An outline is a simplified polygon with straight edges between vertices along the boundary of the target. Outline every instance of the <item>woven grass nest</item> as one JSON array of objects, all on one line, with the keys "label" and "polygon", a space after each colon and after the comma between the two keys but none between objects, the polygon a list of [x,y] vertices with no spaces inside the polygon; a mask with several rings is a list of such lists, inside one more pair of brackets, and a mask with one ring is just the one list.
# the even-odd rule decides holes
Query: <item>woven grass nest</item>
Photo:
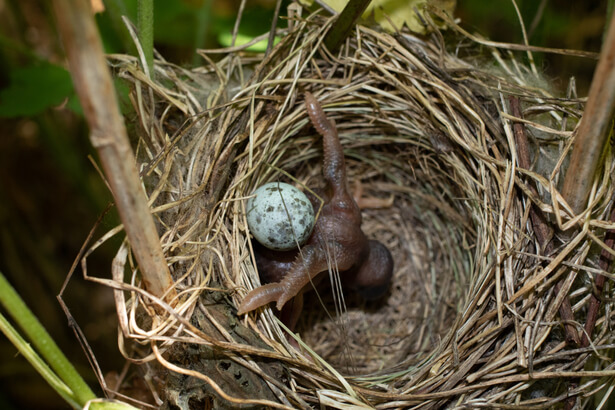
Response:
[{"label": "woven grass nest", "polygon": [[[448,47],[437,32],[422,40],[409,34],[390,35],[358,25],[336,56],[329,53],[321,42],[333,20],[317,13],[304,18],[295,15],[268,57],[230,49],[215,63],[208,52],[204,66],[190,71],[157,59],[154,80],[145,77],[133,57],[111,56],[117,74],[132,83],[138,136],[137,156],[180,299],[173,309],[153,309],[145,291],[139,291],[138,275],[115,285],[131,291],[117,294],[122,351],[131,362],[145,363],[157,382],[156,401],[168,408],[246,407],[299,408],[454,408],[497,407],[548,408],[569,399],[590,407],[600,402],[596,392],[613,382],[612,286],[606,283],[595,329],[585,345],[566,336],[582,337],[596,273],[603,272],[600,261],[613,195],[613,163],[608,157],[595,185],[588,210],[574,221],[558,190],[573,133],[583,110],[582,99],[553,97],[528,69],[490,48],[494,61],[461,59],[453,53],[460,44],[475,49],[466,38]],[[367,196],[395,199],[390,207],[363,210],[363,231],[389,246],[395,261],[393,284],[385,299],[367,303],[349,295],[341,305],[330,290],[309,293],[297,330],[303,352],[291,345],[271,306],[238,318],[236,308],[248,291],[260,285],[245,216],[245,201],[257,187],[268,181],[285,181],[300,187],[321,187],[322,143],[309,123],[302,95],[311,91],[336,123],[344,149],[350,184],[360,182]],[[113,266],[118,283],[127,260],[127,246],[122,247]],[[558,309],[566,298],[574,316],[563,321]]]}]

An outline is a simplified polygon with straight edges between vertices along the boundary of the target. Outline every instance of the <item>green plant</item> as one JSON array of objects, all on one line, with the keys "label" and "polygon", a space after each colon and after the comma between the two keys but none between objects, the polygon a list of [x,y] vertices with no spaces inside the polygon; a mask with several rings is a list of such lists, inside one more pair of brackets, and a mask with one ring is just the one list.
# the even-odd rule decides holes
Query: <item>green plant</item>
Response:
[{"label": "green plant", "polygon": [[[81,408],[96,399],[95,395],[76,370],[72,364],[61,351],[49,334],[6,279],[0,272],[0,302],[10,316],[24,333],[27,340],[18,332],[4,316],[0,314],[0,329],[28,361],[56,392],[68,403],[74,408]],[[113,409],[118,408],[129,409],[133,407],[123,403],[111,403],[97,402],[94,407],[100,409]]]}]

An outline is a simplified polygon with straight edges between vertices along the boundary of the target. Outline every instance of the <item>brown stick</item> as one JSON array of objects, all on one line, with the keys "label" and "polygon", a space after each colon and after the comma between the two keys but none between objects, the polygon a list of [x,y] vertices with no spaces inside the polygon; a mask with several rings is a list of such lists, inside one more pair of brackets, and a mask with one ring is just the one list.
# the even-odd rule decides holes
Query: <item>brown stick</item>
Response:
[{"label": "brown stick", "polygon": [[[606,277],[598,273],[595,277],[595,287],[590,297],[586,322],[584,327],[585,331],[582,336],[581,341],[581,347],[585,347],[589,346],[591,337],[596,323],[600,306],[600,301]],[[601,269],[606,271],[613,259],[612,255],[603,248],[600,256],[599,265]],[[608,230],[605,236],[605,242],[608,247],[613,248],[615,244],[615,230]],[[564,402],[564,410],[570,410],[575,407],[576,401],[575,397],[569,397]],[[568,390],[570,391],[576,388],[581,380],[573,379],[569,381]],[[615,207],[612,211],[610,218],[611,221],[615,220]]]},{"label": "brown stick", "polygon": [[[581,347],[585,347],[589,346],[589,341],[596,323],[600,306],[600,302],[606,277],[600,274],[596,274],[594,284],[595,282],[595,288],[590,298],[589,303],[587,317],[585,325],[585,332],[582,337]],[[603,249],[600,256],[599,267],[604,271],[608,271],[613,260],[613,255]],[[606,232],[604,243],[612,250],[615,246],[615,230],[610,230]],[[610,221],[615,221],[615,208],[613,208],[610,217]]]},{"label": "brown stick", "polygon": [[325,37],[324,42],[326,46],[332,53],[336,52],[342,43],[347,37],[357,21],[371,2],[371,0],[350,0],[346,5]]},{"label": "brown stick", "polygon": [[129,241],[140,268],[143,281],[147,290],[156,297],[163,297],[170,302],[176,295],[170,273],[164,256],[151,212],[139,178],[134,156],[119,109],[110,73],[105,59],[101,42],[88,2],[84,0],[56,0],[52,2],[60,33],[67,56],[72,77],[91,131],[90,138],[92,144],[97,150],[99,155]]},{"label": "brown stick", "polygon": [[566,173],[562,190],[562,195],[577,215],[585,208],[597,169],[601,163],[601,158],[609,133],[615,110],[615,14],[613,14],[608,31],[590,89],[587,102],[583,116],[576,134],[569,167]]},{"label": "brown stick", "polygon": [[[535,234],[538,240],[541,251],[547,256],[551,254],[554,248],[552,240],[553,232],[548,224],[545,216],[539,208],[532,206],[530,209],[530,217]],[[519,167],[529,170],[531,165],[529,151],[529,147],[524,124],[516,121],[513,125],[513,131],[517,148],[518,162]],[[564,322],[565,336],[568,343],[580,344],[579,334],[572,323],[574,316],[569,298],[566,296],[563,300],[559,308],[560,316]],[[518,97],[511,96],[509,99],[511,114],[515,117],[522,118],[522,114]],[[563,281],[557,281],[554,289],[557,295],[560,293]],[[530,185],[529,188],[535,196],[539,195],[535,185]]]},{"label": "brown stick", "polygon": [[[576,214],[581,213],[585,207],[597,170],[601,163],[601,156],[605,147],[615,112],[615,14],[611,17],[611,22],[591,86],[584,114],[578,129],[569,167],[566,173],[562,190],[562,195]],[[589,340],[596,322],[600,304],[600,296],[606,278],[602,275],[597,275],[595,281],[596,288],[590,299],[585,329],[580,345],[584,347],[589,345]],[[607,268],[611,260],[610,254],[603,250],[601,255],[600,266],[603,270]],[[574,397],[569,397],[564,404],[565,409],[573,408],[576,401]],[[612,247],[614,242],[611,234],[606,245]],[[570,381],[569,390],[573,389],[578,383],[574,381]],[[558,282],[555,289],[558,293],[562,282]],[[562,309],[564,302],[560,308],[560,315],[565,319]],[[568,329],[565,336],[568,342]]]},{"label": "brown stick", "polygon": [[[615,112],[615,14],[613,14],[590,89],[588,99],[582,119],[578,129],[569,167],[566,173],[562,190],[562,195],[576,214],[582,212],[586,205],[589,193],[593,184],[596,172],[601,163],[601,156],[605,147]],[[599,299],[593,300],[599,296],[593,293],[590,303],[586,325],[592,333],[599,308]],[[565,401],[565,409],[573,408],[576,400],[572,397]],[[599,274],[595,281],[597,289],[600,283],[600,292],[605,278]],[[589,339],[583,334],[583,343],[589,344]],[[575,386],[571,383],[569,389]]]},{"label": "brown stick", "polygon": [[[615,112],[615,14],[613,14],[590,89],[588,99],[582,119],[578,129],[569,167],[566,173],[562,190],[562,195],[576,214],[582,212],[586,205],[589,193],[593,184],[596,172],[601,163],[601,156],[605,147]],[[591,335],[597,316],[600,302],[597,295],[593,294],[590,302],[586,324],[586,331]],[[598,275],[595,281],[597,290],[601,292],[604,279],[603,275]],[[572,397],[565,401],[564,408],[569,409],[574,407],[576,400]],[[589,344],[589,339],[583,334],[583,343]],[[571,382],[569,389],[574,388],[575,384]]]}]

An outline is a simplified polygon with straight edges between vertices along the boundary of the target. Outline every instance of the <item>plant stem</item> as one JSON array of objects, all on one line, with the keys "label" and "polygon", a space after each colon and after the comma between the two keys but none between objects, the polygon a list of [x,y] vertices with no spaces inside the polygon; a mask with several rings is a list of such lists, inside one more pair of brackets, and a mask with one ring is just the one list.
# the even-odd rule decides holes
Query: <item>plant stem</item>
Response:
[{"label": "plant stem", "polygon": [[275,35],[279,17],[279,15],[282,3],[282,0],[277,0],[275,8],[269,35],[268,40],[267,47],[265,52],[265,56],[269,56],[270,53],[273,48],[274,44]]},{"label": "plant stem", "polygon": [[153,74],[153,53],[154,11],[153,0],[138,0],[137,19],[137,27],[138,35],[145,58],[145,62],[147,66],[147,71],[151,77]]},{"label": "plant stem", "polygon": [[105,3],[106,12],[110,19],[114,32],[120,39],[124,52],[137,55],[135,45],[121,17],[128,15],[128,12],[125,0],[105,0],[104,5]]},{"label": "plant stem", "polygon": [[580,213],[585,207],[598,168],[602,162],[602,156],[607,139],[612,128],[612,123],[615,112],[615,61],[615,25],[612,18],[590,89],[584,113],[579,126],[573,148],[569,167],[566,173],[562,190],[562,194],[575,213]]},{"label": "plant stem", "polygon": [[[37,355],[29,346],[27,342],[15,332],[11,332],[12,326],[2,317],[2,327],[6,334],[20,351],[59,394],[73,406],[75,401],[81,406],[85,406],[86,402],[96,397],[92,391],[70,362],[62,352],[42,325],[2,274],[0,272],[0,302],[49,365],[61,380],[57,380],[52,373],[40,359],[36,360]],[[57,382],[62,383],[72,391],[72,396]]]},{"label": "plant stem", "polygon": [[104,54],[100,37],[88,4],[87,0],[57,0],[52,2],[62,40],[68,59],[70,71],[90,128],[90,141],[97,150],[134,255],[139,265],[142,279],[148,292],[169,302],[175,299],[176,294],[173,283],[162,249],[156,228],[139,175],[124,123],[119,109],[114,87]]},{"label": "plant stem", "polygon": [[34,350],[26,340],[22,338],[12,325],[8,321],[4,316],[0,314],[0,330],[18,350],[20,354],[24,357],[53,389],[70,405],[76,409],[84,407],[76,401],[73,393],[67,385],[60,380],[58,376],[54,373],[44,361]]},{"label": "plant stem", "polygon": [[[595,287],[590,298],[588,307],[587,318],[585,324],[585,331],[583,334],[581,347],[589,347],[592,334],[597,320],[601,302],[602,300],[604,287],[606,280],[606,276],[596,273],[594,283]],[[612,255],[603,248],[600,255],[599,264],[600,269],[608,272],[614,259]],[[605,234],[604,242],[609,248],[614,249],[615,247],[615,230],[608,230]],[[614,222],[615,220],[615,208],[613,208],[610,216],[609,221]]]},{"label": "plant stem", "polygon": [[[196,15],[197,19],[197,23],[195,36],[194,41],[194,46],[195,50],[199,49],[204,48],[207,33],[209,29],[211,17],[212,0],[204,0],[201,6],[198,10]],[[192,63],[194,67],[201,63],[202,59],[198,54],[199,53],[194,53]]]},{"label": "plant stem", "polygon": [[[541,209],[531,203],[530,208],[530,218],[534,232],[539,244],[539,248],[538,252],[542,252],[545,256],[552,256],[554,249],[554,245],[552,241],[553,234],[552,230],[548,225],[548,221]],[[517,150],[519,167],[528,170],[531,168],[531,164],[529,146],[524,124],[516,121],[513,125],[513,131]],[[579,334],[573,324],[574,320],[574,315],[569,297],[565,296],[559,308],[559,312],[564,324],[565,338],[568,343],[580,344]],[[522,113],[519,98],[511,96],[509,100],[512,115],[517,118],[522,118]],[[554,289],[556,294],[560,294],[563,283],[566,280],[562,279],[556,283]],[[536,187],[532,183],[528,186],[534,196],[538,197],[538,192]]]},{"label": "plant stem", "polygon": [[325,37],[324,42],[327,48],[333,53],[339,48],[341,44],[346,38],[357,21],[370,3],[372,0],[350,0],[342,11],[333,25]]}]

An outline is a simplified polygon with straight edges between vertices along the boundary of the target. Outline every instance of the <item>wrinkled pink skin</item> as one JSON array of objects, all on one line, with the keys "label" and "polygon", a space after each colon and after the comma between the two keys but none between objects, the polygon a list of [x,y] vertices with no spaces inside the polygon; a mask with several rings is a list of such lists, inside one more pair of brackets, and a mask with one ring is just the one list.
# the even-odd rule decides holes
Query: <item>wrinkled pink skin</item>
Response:
[{"label": "wrinkled pink skin", "polygon": [[[305,98],[307,112],[315,129],[323,136],[323,176],[326,183],[325,189],[318,193],[324,202],[321,212],[310,237],[300,251],[296,250],[284,252],[272,251],[261,246],[255,246],[256,260],[262,281],[268,283],[249,292],[239,307],[238,314],[244,314],[272,302],[276,302],[277,309],[282,311],[282,321],[293,330],[302,308],[303,293],[317,284],[329,269],[340,272],[342,282],[349,287],[355,289],[367,299],[375,299],[386,293],[392,276],[393,262],[390,252],[384,245],[377,241],[367,239],[361,228],[362,219],[360,210],[352,195],[348,193],[344,156],[335,124],[328,120],[318,101],[310,93],[306,93]],[[315,210],[320,208],[320,201],[308,193]],[[287,309],[282,309],[291,300]]]}]

